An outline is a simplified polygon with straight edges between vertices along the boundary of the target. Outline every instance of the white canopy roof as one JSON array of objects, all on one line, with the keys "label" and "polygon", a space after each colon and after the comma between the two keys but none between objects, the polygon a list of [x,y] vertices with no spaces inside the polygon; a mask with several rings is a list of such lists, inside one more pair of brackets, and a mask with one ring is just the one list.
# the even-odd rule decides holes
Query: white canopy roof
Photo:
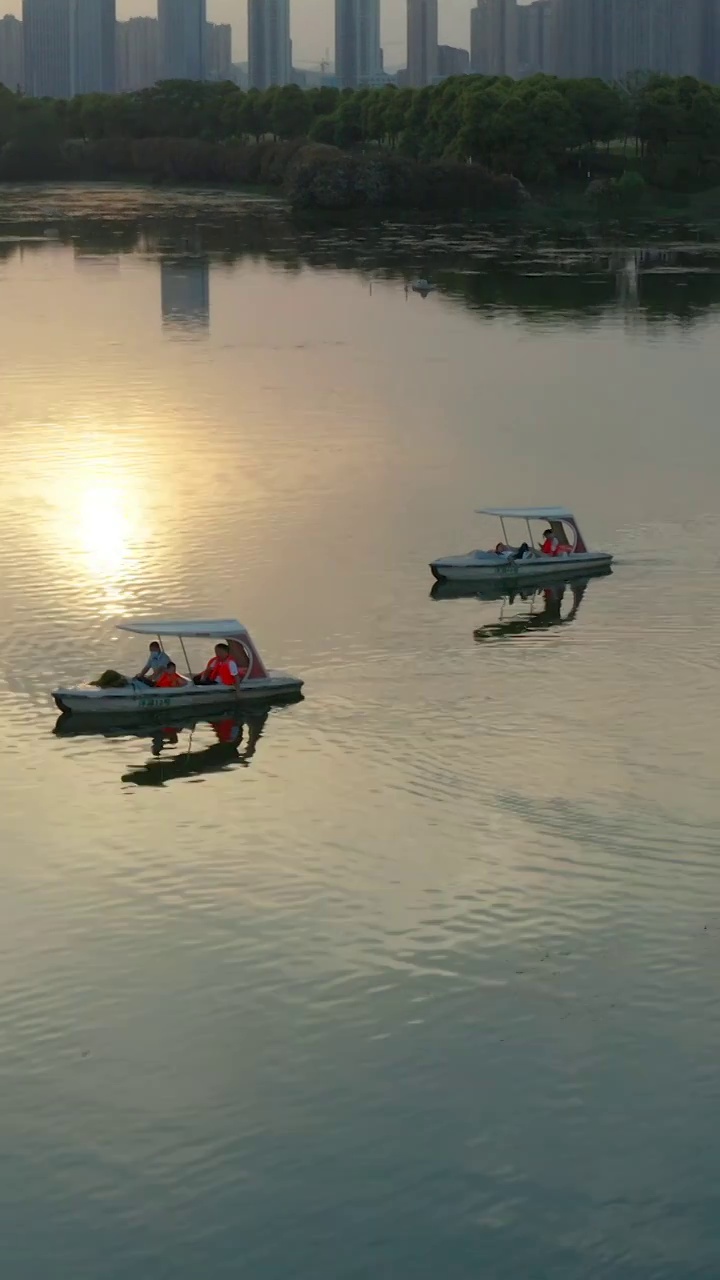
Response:
[{"label": "white canopy roof", "polygon": [[159,618],[157,619],[128,619],[117,624],[119,629],[137,634],[171,636],[188,638],[199,637],[220,639],[245,635],[246,630],[241,623],[234,619],[216,620],[184,620]]},{"label": "white canopy roof", "polygon": [[503,518],[537,519],[544,520],[560,520],[565,519],[574,520],[573,514],[569,509],[560,507],[495,507],[478,509],[475,514],[483,514]]}]

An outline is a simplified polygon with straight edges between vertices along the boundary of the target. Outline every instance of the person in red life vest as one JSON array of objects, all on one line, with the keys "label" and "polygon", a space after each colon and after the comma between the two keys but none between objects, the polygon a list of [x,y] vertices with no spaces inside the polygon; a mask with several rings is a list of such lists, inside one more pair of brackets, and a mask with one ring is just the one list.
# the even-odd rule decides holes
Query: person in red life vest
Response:
[{"label": "person in red life vest", "polygon": [[199,675],[194,677],[194,683],[202,685],[224,685],[229,687],[234,686],[239,694],[241,687],[241,675],[237,664],[230,656],[229,646],[225,643],[218,643],[215,647],[214,657],[210,659],[204,671]]},{"label": "person in red life vest", "polygon": [[186,679],[178,673],[174,662],[169,661],[166,668],[157,679],[154,686],[156,688],[172,688],[181,687],[187,683]]},{"label": "person in red life vest", "polygon": [[542,555],[555,556],[558,550],[558,540],[553,533],[552,529],[547,528],[542,535],[544,540],[540,549]]}]

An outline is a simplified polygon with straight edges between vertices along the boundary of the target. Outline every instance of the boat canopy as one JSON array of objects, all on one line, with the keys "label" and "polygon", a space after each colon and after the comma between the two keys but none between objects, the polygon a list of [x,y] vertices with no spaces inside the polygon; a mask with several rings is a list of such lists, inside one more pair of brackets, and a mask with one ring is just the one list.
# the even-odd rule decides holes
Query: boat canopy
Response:
[{"label": "boat canopy", "polygon": [[569,509],[561,507],[493,507],[477,509],[475,513],[502,518],[536,519],[543,520],[574,520],[573,514]]},{"label": "boat canopy", "polygon": [[235,619],[185,620],[159,618],[157,619],[127,619],[117,624],[118,629],[138,634],[171,636],[190,638],[214,638],[243,637],[247,636],[246,628]]}]

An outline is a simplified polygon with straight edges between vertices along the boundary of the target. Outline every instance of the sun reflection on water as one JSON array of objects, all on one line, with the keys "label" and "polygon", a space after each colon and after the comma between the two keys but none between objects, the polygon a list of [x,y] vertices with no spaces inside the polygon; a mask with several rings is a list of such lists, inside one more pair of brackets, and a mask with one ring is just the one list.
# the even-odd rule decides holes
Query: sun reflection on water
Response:
[{"label": "sun reflection on water", "polygon": [[133,553],[133,544],[137,534],[137,527],[130,508],[129,495],[120,485],[100,478],[79,492],[74,516],[76,540],[89,574],[109,585],[131,576],[137,565],[137,558]]},{"label": "sun reflection on water", "polygon": [[50,532],[57,551],[74,580],[79,578],[101,595],[103,605],[110,613],[128,601],[130,589],[142,574],[143,531],[148,523],[149,493],[138,458],[125,456],[117,447],[111,448],[108,442],[81,436],[70,442],[54,470],[52,503],[55,515]]}]

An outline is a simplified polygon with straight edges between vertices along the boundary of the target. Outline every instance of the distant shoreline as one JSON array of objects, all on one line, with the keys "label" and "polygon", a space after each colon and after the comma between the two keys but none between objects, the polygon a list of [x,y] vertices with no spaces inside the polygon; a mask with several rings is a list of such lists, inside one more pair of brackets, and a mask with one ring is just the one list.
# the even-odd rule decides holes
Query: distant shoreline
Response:
[{"label": "distant shoreline", "polygon": [[720,227],[720,187],[687,195],[647,190],[636,205],[623,207],[611,199],[592,199],[581,183],[568,183],[526,192],[521,200],[486,201],[481,204],[411,204],[402,201],[372,205],[361,199],[351,202],[344,191],[342,202],[293,203],[283,185],[257,182],[222,181],[215,178],[166,176],[130,169],[110,174],[94,172],[53,172],[30,178],[0,176],[0,219],[3,213],[3,194],[17,188],[87,188],[110,189],[136,188],[143,191],[174,192],[222,198],[234,197],[251,203],[281,209],[305,220],[360,222],[386,214],[399,217],[445,220],[450,217],[486,225],[512,223],[524,229],[551,229],[555,227],[616,227],[635,234],[645,230],[691,227],[711,231]]},{"label": "distant shoreline", "polygon": [[422,89],[378,87],[344,91],[327,86],[305,91],[294,85],[244,92],[231,82],[168,80],[130,94],[84,94],[67,100],[29,98],[0,87],[0,180],[100,180],[237,189],[282,197],[294,211],[338,215],[347,212],[430,212],[487,218],[510,215],[532,223],[561,219],[628,221],[701,217],[716,224],[720,215],[720,88],[685,76],[637,75],[620,84],[539,74],[517,81],[501,76],[456,76]]}]

